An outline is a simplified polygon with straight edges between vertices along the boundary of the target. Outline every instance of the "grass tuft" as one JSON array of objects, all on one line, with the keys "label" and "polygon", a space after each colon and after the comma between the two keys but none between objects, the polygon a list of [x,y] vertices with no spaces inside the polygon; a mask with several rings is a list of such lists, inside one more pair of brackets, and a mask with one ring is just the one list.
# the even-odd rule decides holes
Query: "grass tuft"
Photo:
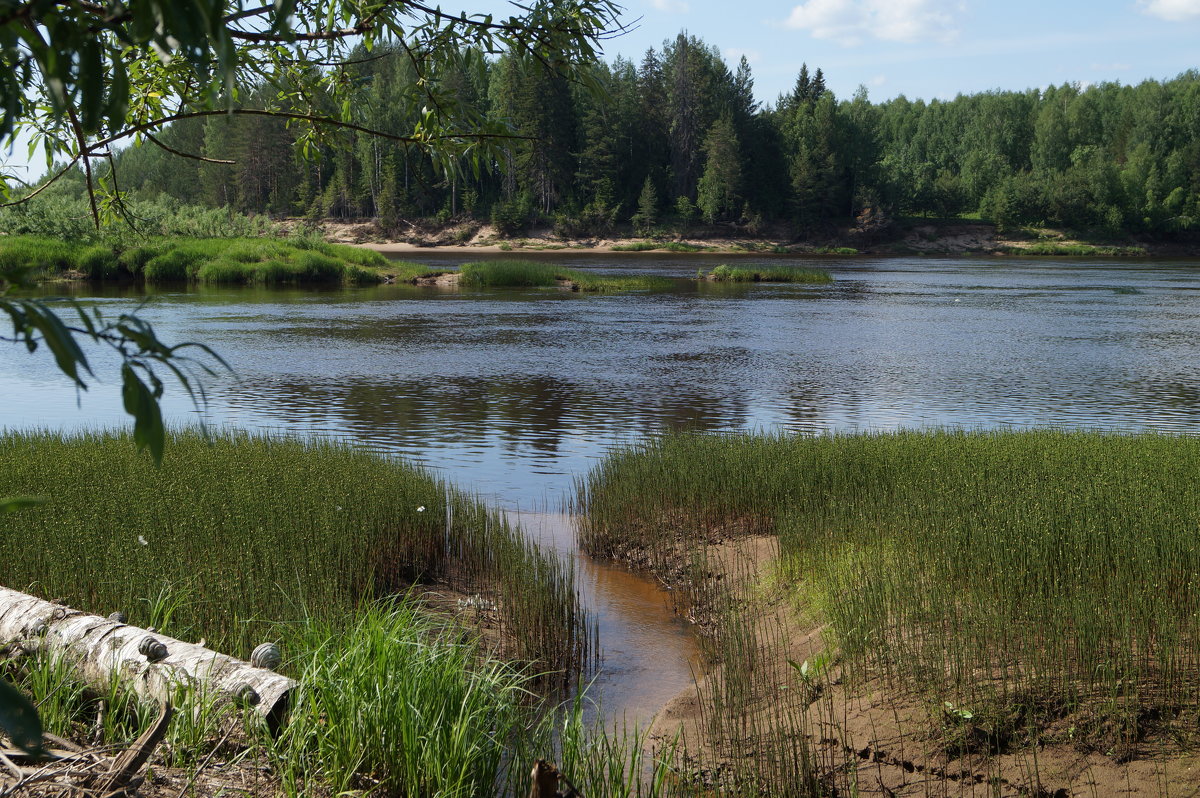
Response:
[{"label": "grass tuft", "polygon": [[832,277],[826,270],[787,266],[754,265],[750,266],[731,266],[723,264],[716,267],[707,275],[708,279],[716,281],[739,282],[770,282],[824,284],[834,282]]}]

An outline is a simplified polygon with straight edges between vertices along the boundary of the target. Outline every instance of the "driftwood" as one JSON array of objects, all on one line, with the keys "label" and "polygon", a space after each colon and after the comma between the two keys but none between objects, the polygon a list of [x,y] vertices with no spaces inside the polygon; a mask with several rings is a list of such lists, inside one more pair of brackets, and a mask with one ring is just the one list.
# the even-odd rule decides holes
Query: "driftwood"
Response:
[{"label": "driftwood", "polygon": [[170,703],[174,692],[183,685],[223,699],[251,706],[275,729],[286,712],[290,695],[297,685],[292,679],[197,645],[178,640],[116,620],[84,613],[0,586],[0,646],[60,656],[74,668],[82,681],[100,692],[106,691],[114,678],[145,700],[158,704]]},{"label": "driftwood", "polygon": [[41,756],[31,755],[21,751],[0,751],[0,798],[28,798],[32,796],[74,796],[78,798],[128,798],[145,780],[139,774],[163,739],[173,713],[170,703],[164,703],[156,720],[127,750],[111,757],[107,747],[85,749],[49,734],[44,736],[47,741],[61,740],[66,746],[66,750],[45,749]]}]

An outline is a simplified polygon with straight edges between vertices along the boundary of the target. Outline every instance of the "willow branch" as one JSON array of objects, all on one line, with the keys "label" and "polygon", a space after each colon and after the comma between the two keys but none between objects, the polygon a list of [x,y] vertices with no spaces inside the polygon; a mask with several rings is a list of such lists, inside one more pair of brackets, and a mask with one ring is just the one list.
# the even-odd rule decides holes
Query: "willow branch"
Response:
[{"label": "willow branch", "polygon": [[0,208],[13,206],[25,203],[33,198],[48,188],[70,171],[83,155],[81,153],[72,158],[60,171],[55,174],[48,180],[29,194],[20,199],[0,204]]},{"label": "willow branch", "polygon": [[169,153],[177,156],[207,163],[227,165],[234,165],[237,161],[231,160],[210,158],[203,156],[185,152],[175,149],[164,143],[148,132],[144,132],[144,136],[152,143]]}]

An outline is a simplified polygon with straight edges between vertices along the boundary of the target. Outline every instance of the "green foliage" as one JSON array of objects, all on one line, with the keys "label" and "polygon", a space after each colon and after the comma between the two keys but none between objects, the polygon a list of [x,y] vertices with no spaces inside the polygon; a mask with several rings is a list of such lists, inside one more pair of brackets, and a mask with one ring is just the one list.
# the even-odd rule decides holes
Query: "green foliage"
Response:
[{"label": "green foliage", "polygon": [[[480,506],[416,469],[337,445],[228,435],[210,441],[195,433],[175,434],[160,468],[139,457],[127,436],[104,434],[70,437],[45,433],[0,438],[0,494],[48,494],[52,501],[36,513],[1,518],[0,555],[6,563],[7,584],[32,586],[41,594],[65,599],[72,606],[105,614],[121,608],[135,624],[148,625],[146,598],[158,595],[165,584],[196,597],[175,610],[173,622],[183,637],[206,637],[216,649],[243,656],[269,635],[271,623],[309,617],[334,621],[348,616],[364,598],[390,593],[422,579],[451,578],[491,596],[504,585],[520,581],[526,596],[506,599],[503,612],[517,637],[517,657],[557,664],[575,655],[578,612],[568,576],[549,556],[534,551],[519,534]],[[23,542],[30,537],[41,543],[33,549]],[[93,478],[100,467],[106,479]]]},{"label": "green foliage", "polygon": [[503,780],[507,746],[512,738],[530,735],[531,711],[527,705],[531,676],[482,655],[475,641],[463,641],[463,629],[449,628],[418,611],[413,602],[401,602],[391,607],[368,607],[349,624],[312,623],[284,629],[283,650],[303,652],[289,664],[304,687],[292,707],[278,744],[278,768],[288,795],[310,795],[326,786],[335,794],[349,793],[368,780],[378,791],[395,795],[488,795]]},{"label": "green foliage", "polygon": [[677,563],[676,534],[699,542],[731,530],[779,535],[784,577],[828,622],[851,673],[885,672],[920,690],[976,711],[1021,696],[1039,706],[1087,707],[1130,731],[1149,713],[1170,721],[1182,708],[1200,706],[1200,691],[1187,674],[1200,631],[1195,608],[1200,547],[1194,534],[1200,515],[1193,488],[1200,443],[1185,436],[1044,431],[1012,433],[914,432],[891,434],[800,436],[671,436],[613,456],[587,478],[581,501],[590,518],[584,543],[597,554],[634,545]]},{"label": "green foliage", "polygon": [[522,233],[528,229],[533,220],[534,213],[531,199],[528,194],[523,193],[511,199],[497,201],[492,207],[491,216],[491,222],[500,236],[509,237]]},{"label": "green foliage", "polygon": [[552,286],[557,285],[560,279],[565,279],[566,269],[557,265],[530,261],[508,260],[498,260],[462,264],[460,268],[462,285],[486,287],[519,287]]},{"label": "green foliage", "polygon": [[706,158],[704,173],[699,182],[697,204],[702,217],[710,224],[726,219],[741,207],[742,172],[739,145],[731,117],[723,116],[711,128],[705,140],[703,148]]},{"label": "green foliage", "polygon": [[566,268],[559,265],[528,261],[499,260],[464,264],[461,268],[461,284],[484,287],[544,287],[561,285],[575,291],[590,293],[600,293],[639,290],[665,290],[674,286],[670,279],[651,276],[627,275],[606,275]]},{"label": "green foliage", "polygon": [[759,265],[747,266],[731,266],[723,264],[711,270],[708,275],[708,279],[718,281],[741,282],[769,282],[826,284],[834,282],[832,276],[824,270],[800,267]]},{"label": "green foliage", "polygon": [[174,238],[122,249],[120,244],[98,244],[82,249],[57,240],[14,236],[0,238],[0,261],[24,266],[48,278],[76,271],[94,280],[137,278],[151,284],[182,282],[273,285],[288,284],[355,284],[380,282],[392,270],[386,258],[378,253],[349,245],[330,244],[322,241],[236,238],[196,239]]},{"label": "green foliage", "polygon": [[78,249],[63,241],[49,238],[10,235],[0,237],[0,274],[10,280],[37,279],[55,275],[76,268],[78,260]]},{"label": "green foliage", "polygon": [[632,222],[639,235],[645,235],[657,225],[659,214],[659,203],[657,191],[651,178],[647,175],[638,199],[637,212],[632,218]]}]

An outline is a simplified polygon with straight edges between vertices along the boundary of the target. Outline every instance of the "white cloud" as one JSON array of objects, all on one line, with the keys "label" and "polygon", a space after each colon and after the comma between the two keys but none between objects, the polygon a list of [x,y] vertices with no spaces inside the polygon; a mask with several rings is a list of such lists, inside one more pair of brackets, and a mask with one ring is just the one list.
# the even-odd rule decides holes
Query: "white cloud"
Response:
[{"label": "white cloud", "polygon": [[726,62],[730,64],[736,65],[740,60],[744,56],[750,64],[759,63],[762,59],[761,53],[757,50],[752,49],[730,48],[726,48],[723,52]]},{"label": "white cloud", "polygon": [[869,85],[876,87],[880,87],[887,83],[887,79],[886,75],[880,74],[875,76],[869,80]]},{"label": "white cloud", "polygon": [[651,0],[651,5],[658,11],[669,13],[686,13],[690,8],[689,4],[683,0]]},{"label": "white cloud", "polygon": [[[794,7],[784,25],[790,28],[810,31],[815,38],[831,39],[848,46],[856,45],[868,38],[890,41],[911,42],[927,40],[950,41],[958,34],[957,21],[964,7],[962,0],[807,0]],[[1155,0],[1155,2],[1187,2],[1192,0]]]},{"label": "white cloud", "polygon": [[1200,0],[1138,0],[1138,4],[1145,13],[1170,21],[1183,21],[1195,18],[1200,18]]}]

